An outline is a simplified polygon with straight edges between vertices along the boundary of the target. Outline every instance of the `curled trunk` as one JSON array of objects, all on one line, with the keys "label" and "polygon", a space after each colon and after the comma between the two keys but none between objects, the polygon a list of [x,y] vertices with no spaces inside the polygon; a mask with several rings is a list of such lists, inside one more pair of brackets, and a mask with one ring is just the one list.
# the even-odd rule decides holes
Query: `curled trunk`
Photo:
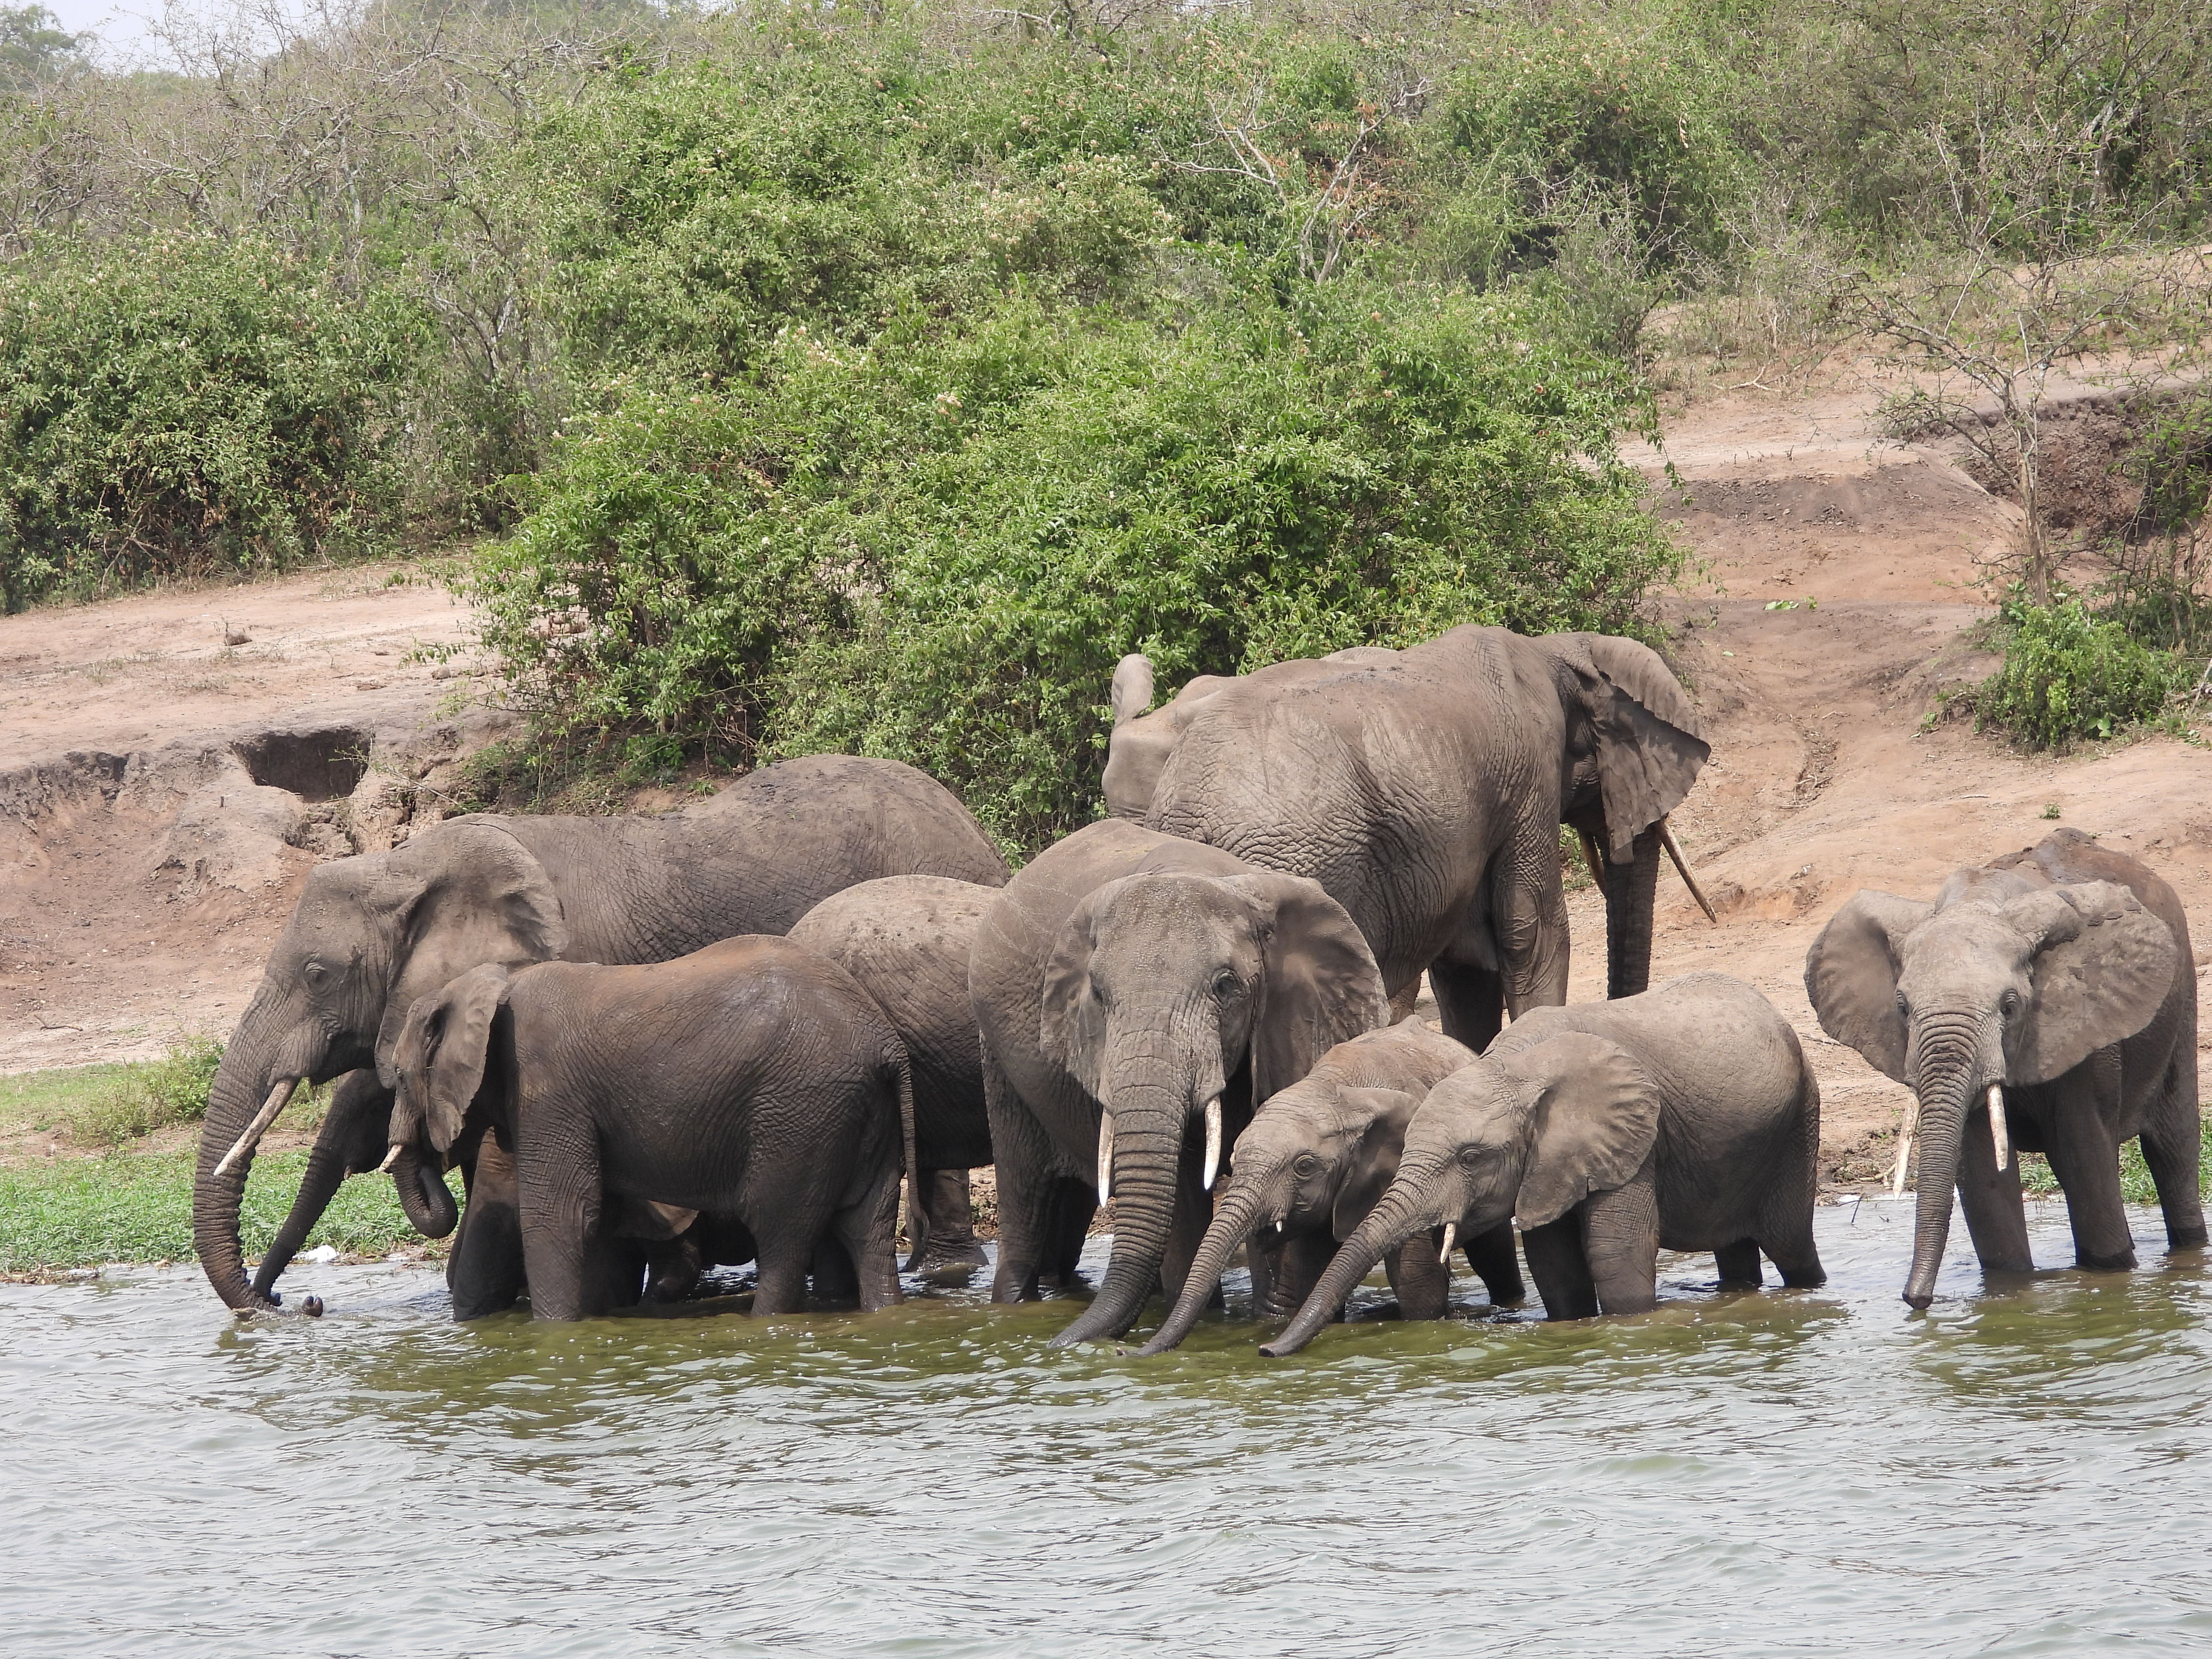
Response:
[{"label": "curled trunk", "polygon": [[1207,1305],[1232,1254],[1262,1224],[1260,1187],[1253,1182],[1225,1194],[1198,1250],[1177,1302],[1159,1330],[1140,1352],[1149,1356],[1173,1348],[1185,1338]]},{"label": "curled trunk", "polygon": [[1086,1311],[1052,1340],[1055,1346],[1121,1335],[1133,1324],[1156,1283],[1176,1201],[1182,1142],[1180,1114],[1122,1108],[1115,1111],[1114,1188],[1115,1236],[1103,1284]]},{"label": "curled trunk", "polygon": [[1284,1357],[1298,1352],[1334,1318],[1353,1289],[1375,1268],[1386,1253],[1418,1231],[1425,1231],[1433,1220],[1416,1200],[1411,1185],[1395,1185],[1340,1248],[1293,1320],[1281,1334],[1259,1349],[1266,1357]]},{"label": "curled trunk", "polygon": [[458,1220],[458,1206],[436,1161],[424,1158],[417,1148],[409,1145],[393,1157],[392,1170],[398,1200],[410,1224],[427,1237],[443,1238],[452,1232]]}]

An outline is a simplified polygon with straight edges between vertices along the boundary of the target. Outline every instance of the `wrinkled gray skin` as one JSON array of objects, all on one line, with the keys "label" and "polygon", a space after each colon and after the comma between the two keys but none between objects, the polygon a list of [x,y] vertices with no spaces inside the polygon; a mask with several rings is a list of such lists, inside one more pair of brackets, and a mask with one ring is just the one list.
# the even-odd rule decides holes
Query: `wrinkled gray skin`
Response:
[{"label": "wrinkled gray skin", "polygon": [[[1406,1129],[1418,1105],[1435,1084],[1476,1060],[1472,1051],[1411,1018],[1386,1029],[1362,1035],[1328,1050],[1306,1077],[1268,1099],[1237,1140],[1231,1172],[1219,1186],[1212,1219],[1171,1314],[1142,1352],[1150,1355],[1176,1346],[1196,1322],[1234,1252],[1250,1240],[1255,1305],[1263,1316],[1288,1316],[1304,1303],[1339,1243],[1362,1222],[1395,1176]],[[1448,1307],[1449,1274],[1439,1256],[1440,1231],[1414,1237],[1383,1257],[1402,1318],[1441,1318]],[[1470,1264],[1484,1278],[1493,1304],[1518,1302],[1523,1294],[1512,1229],[1504,1224],[1466,1243]]]},{"label": "wrinkled gray skin", "polygon": [[1066,1266],[1096,1207],[1103,1109],[1115,1119],[1110,1185],[1116,1208],[1113,1255],[1091,1306],[1054,1340],[1065,1344],[1127,1331],[1158,1282],[1176,1297],[1212,1210],[1201,1171],[1206,1103],[1220,1100],[1224,1155],[1259,1103],[1304,1075],[1334,1044],[1382,1023],[1388,1008],[1371,955],[1348,917],[1315,883],[1255,867],[1218,850],[1108,819],[1074,833],[1031,862],[997,896],[977,933],[969,983],[981,1036],[1001,1225],[994,1300],[1034,1298],[1043,1269]]},{"label": "wrinkled gray skin", "polygon": [[1820,1116],[1817,1085],[1790,1026],[1753,988],[1723,975],[1694,974],[1620,1000],[1536,1010],[1511,1025],[1480,1060],[1437,1085],[1413,1115],[1392,1185],[1344,1244],[1291,1326],[1260,1352],[1273,1357],[1296,1352],[1318,1333],[1388,1249],[1447,1221],[1468,1236],[1511,1220],[1520,1230],[1530,1274],[1551,1320],[1645,1311],[1655,1305],[1657,1251],[1713,1251],[1723,1285],[1757,1285],[1763,1249],[1793,1288],[1826,1282],[1812,1234]]},{"label": "wrinkled gray skin", "polygon": [[1139,717],[1151,673],[1138,658],[1118,672],[1107,780],[1109,808],[1156,830],[1220,847],[1256,865],[1317,879],[1368,938],[1400,1012],[1427,971],[1446,1033],[1479,1050],[1498,1031],[1503,1014],[1565,1000],[1568,937],[1557,827],[1571,824],[1603,848],[1610,996],[1632,995],[1646,986],[1662,817],[1686,794],[1709,754],[1701,721],[1683,690],[1655,653],[1634,641],[1584,633],[1528,638],[1501,629],[1467,626],[1401,653],[1367,648],[1329,659],[1280,664],[1241,679],[1188,687],[1163,710]]},{"label": "wrinkled gray skin", "polygon": [[[891,761],[820,755],[763,769],[699,805],[666,817],[597,817],[473,815],[425,829],[394,851],[318,866],[272,951],[261,984],[232,1036],[211,1091],[193,1193],[195,1245],[211,1285],[240,1313],[275,1307],[274,1284],[346,1176],[378,1168],[386,1157],[392,1046],[411,1002],[483,963],[510,967],[561,957],[619,963],[665,960],[736,933],[781,933],[830,893],[878,876],[926,872],[996,886],[1006,878],[1002,858],[954,797],[921,772]],[[271,1094],[292,1079],[319,1083],[341,1077],[296,1200],[251,1285],[244,1273],[237,1224],[251,1154],[219,1177],[215,1170]],[[453,1205],[441,1178],[409,1156],[393,1170],[402,1201],[417,1228],[440,1237],[454,1225]]]},{"label": "wrinkled gray skin", "polygon": [[[2041,1152],[2065,1193],[2080,1267],[2122,1270],[2136,1264],[2118,1177],[2118,1146],[2137,1134],[2162,1206],[2170,1249],[2195,1249],[2207,1242],[2199,1192],[2196,977],[2185,916],[2172,890],[2142,865],[2065,829],[2027,850],[1952,875],[1932,903],[1863,890],[1833,917],[1808,954],[1806,989],[1825,1030],[1916,1093],[1919,1109],[1916,1249],[1903,1297],[1915,1309],[1931,1302],[1957,1190],[1982,1267],[2002,1273],[2033,1270],[2015,1153]],[[2001,1169],[1986,1099],[1990,1085],[2000,1085],[2010,1148]]]},{"label": "wrinkled gray skin", "polygon": [[456,1317],[471,1318],[510,1304],[516,1291],[507,1230],[519,1230],[533,1317],[574,1321],[639,1301],[644,1261],[635,1245],[673,1239],[705,1214],[726,1234],[735,1222],[757,1256],[755,1315],[793,1311],[804,1304],[809,1265],[826,1240],[840,1248],[830,1295],[850,1292],[869,1311],[899,1301],[894,1243],[899,1183],[913,1144],[913,1106],[905,1049],[873,1000],[836,964],[786,939],[753,935],[726,940],[666,963],[617,967],[572,963],[478,967],[414,1004],[397,1041],[392,1139],[436,1168],[465,1140],[489,1138],[514,1166],[514,1210],[493,1236],[473,1201],[452,1253]]},{"label": "wrinkled gray skin", "polygon": [[911,1250],[906,1271],[946,1277],[982,1266],[986,1258],[974,1235],[968,1170],[993,1162],[978,1036],[968,990],[969,964],[977,927],[998,891],[994,887],[928,876],[902,876],[860,884],[823,901],[791,929],[789,939],[838,963],[875,999],[905,1044],[912,1068],[918,1177],[912,1188]]}]

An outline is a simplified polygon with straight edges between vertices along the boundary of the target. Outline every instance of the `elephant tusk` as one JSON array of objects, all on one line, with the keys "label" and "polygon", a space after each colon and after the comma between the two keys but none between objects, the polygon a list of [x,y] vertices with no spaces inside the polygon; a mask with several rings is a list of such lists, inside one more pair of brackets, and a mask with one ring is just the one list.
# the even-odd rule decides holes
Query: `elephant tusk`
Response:
[{"label": "elephant tusk", "polygon": [[242,1159],[248,1156],[288,1103],[300,1079],[295,1077],[282,1080],[274,1086],[260,1110],[214,1170],[214,1176],[224,1176]]},{"label": "elephant tusk", "polygon": [[1456,1222],[1449,1222],[1445,1224],[1437,1265],[1449,1269],[1450,1257],[1456,1238]]},{"label": "elephant tusk", "polygon": [[1207,1101],[1205,1109],[1205,1144],[1201,1188],[1210,1192],[1214,1183],[1219,1165],[1223,1130],[1221,1102],[1218,1096]]},{"label": "elephant tusk", "polygon": [[404,1143],[396,1142],[392,1144],[386,1157],[379,1166],[379,1173],[392,1173],[406,1148]]},{"label": "elephant tusk", "polygon": [[1891,1176],[1892,1197],[1901,1197],[1904,1193],[1919,1112],[1917,1097],[1907,1109],[1905,1121],[1900,1132],[1898,1158]]},{"label": "elephant tusk", "polygon": [[1668,826],[1666,817],[1662,815],[1657,822],[1662,844],[1688,890],[1711,922],[1717,925],[1718,919],[1715,909],[1692,875],[1685,858]]},{"label": "elephant tusk", "polygon": [[2011,1164],[2012,1157],[2001,1085],[1993,1083],[1988,1089],[1986,1100],[1992,1135],[1996,1168],[2001,1173]]},{"label": "elephant tusk", "polygon": [[1114,1144],[1114,1123],[1111,1113],[1103,1113],[1097,1149],[1097,1170],[1096,1184],[1101,1203],[1110,1198]]},{"label": "elephant tusk", "polygon": [[1600,894],[1603,896],[1606,890],[1606,880],[1601,855],[1591,832],[1578,828],[1577,832],[1584,858]]}]

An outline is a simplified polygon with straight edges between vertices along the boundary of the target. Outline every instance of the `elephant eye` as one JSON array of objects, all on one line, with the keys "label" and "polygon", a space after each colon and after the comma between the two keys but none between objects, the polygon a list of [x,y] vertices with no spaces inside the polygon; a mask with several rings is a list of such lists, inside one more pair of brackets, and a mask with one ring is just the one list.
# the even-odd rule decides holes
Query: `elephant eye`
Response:
[{"label": "elephant eye", "polygon": [[1319,1158],[1312,1153],[1303,1153],[1294,1160],[1293,1170],[1296,1176],[1301,1179],[1310,1178],[1318,1172],[1321,1166]]},{"label": "elephant eye", "polygon": [[2000,1009],[2004,1018],[2010,1018],[2017,1015],[2021,1006],[2021,1000],[2017,991],[2008,989],[2000,998]]},{"label": "elephant eye", "polygon": [[1217,996],[1225,998],[1234,995],[1240,989],[1240,982],[1232,971],[1224,969],[1217,975],[1213,982],[1212,990]]},{"label": "elephant eye", "polygon": [[1469,1146],[1462,1149],[1458,1155],[1458,1160],[1463,1168],[1474,1169],[1482,1162],[1483,1153],[1480,1147]]},{"label": "elephant eye", "polygon": [[1909,1017],[1909,1005],[1905,994],[1900,991],[1896,994],[1895,1000],[1896,1008],[1901,1017]]},{"label": "elephant eye", "polygon": [[303,968],[303,975],[310,985],[319,985],[327,976],[327,969],[321,963],[310,961]]}]

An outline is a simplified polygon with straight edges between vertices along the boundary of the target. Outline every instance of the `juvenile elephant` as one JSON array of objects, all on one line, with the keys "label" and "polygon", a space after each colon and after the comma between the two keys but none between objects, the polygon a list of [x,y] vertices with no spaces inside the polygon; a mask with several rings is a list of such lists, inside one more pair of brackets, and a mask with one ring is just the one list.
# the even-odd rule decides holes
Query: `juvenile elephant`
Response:
[{"label": "juvenile elephant", "polygon": [[[1601,848],[1608,944],[1608,995],[1632,995],[1648,983],[1652,910],[1664,817],[1687,793],[1709,754],[1701,719],[1656,654],[1632,640],[1585,633],[1528,638],[1503,629],[1467,625],[1406,651],[1348,653],[1344,659],[1278,665],[1159,713],[1170,743],[1148,795],[1147,827],[1218,847],[1258,865],[1319,880],[1367,938],[1394,998],[1428,973],[1447,1034],[1480,1050],[1499,1029],[1502,1014],[1565,1000],[1568,930],[1558,849],[1559,825],[1570,824]],[[1160,745],[1134,719],[1116,728],[1115,743]],[[1126,771],[1133,793],[1154,763],[1133,749]]]},{"label": "juvenile elephant", "polygon": [[[392,1143],[435,1169],[464,1140],[489,1134],[513,1161],[523,1262],[535,1317],[572,1321],[638,1300],[642,1261],[623,1240],[669,1238],[705,1214],[720,1228],[741,1227],[759,1263],[754,1313],[790,1312],[802,1304],[810,1261],[826,1238],[849,1260],[864,1310],[899,1301],[894,1243],[899,1182],[913,1141],[913,1103],[905,1049],[874,1000],[842,969],[785,939],[735,938],[665,963],[614,967],[569,963],[477,967],[414,1005],[398,1038]],[[516,1291],[507,1239],[484,1231],[485,1213],[472,1201],[453,1254],[457,1317],[492,1311]]]},{"label": "juvenile elephant", "polygon": [[1825,927],[1807,957],[1807,993],[1824,1029],[1916,1093],[1898,1158],[1899,1186],[1916,1132],[1921,1143],[1914,1256],[1903,1297],[1915,1309],[1930,1304],[1957,1189],[1981,1265],[1995,1272],[2033,1270],[2014,1151],[2043,1152],[2066,1196],[2080,1267],[2125,1270],[2136,1263],[2117,1167],[2119,1145],[2137,1134],[2164,1212],[2170,1249],[2198,1248],[2208,1237],[2200,1202],[2196,977],[2185,914],[2171,888],[2142,864],[2063,829],[2033,848],[1952,875],[1932,903],[1867,890],[1856,894]]},{"label": "juvenile elephant", "polygon": [[[784,933],[819,900],[854,883],[890,874],[929,873],[995,886],[1006,880],[1004,860],[957,799],[926,775],[892,761],[822,755],[765,767],[689,811],[660,817],[467,816],[423,830],[395,850],[318,866],[270,954],[263,981],[233,1034],[211,1089],[194,1186],[195,1245],[210,1283],[240,1313],[276,1306],[275,1282],[347,1176],[375,1169],[385,1160],[396,1036],[412,1002],[482,963],[509,967],[561,957],[620,963],[665,961],[732,934]],[[255,1146],[298,1084],[341,1078],[294,1204],[250,1285],[244,1273],[237,1220]],[[407,1155],[393,1169],[402,1203],[420,1230],[441,1237],[454,1225],[453,1203],[441,1179]]]},{"label": "juvenile elephant", "polygon": [[[1229,1175],[1216,1198],[1214,1215],[1171,1314],[1142,1352],[1152,1355],[1176,1346],[1189,1333],[1234,1251],[1251,1242],[1255,1305],[1262,1315],[1289,1316],[1304,1302],[1337,1245],[1354,1230],[1395,1176],[1407,1123],[1431,1086],[1475,1060],[1474,1053],[1412,1018],[1393,1026],[1357,1036],[1327,1051],[1305,1078],[1269,1098],[1237,1141]],[[1449,1277],[1435,1239],[1420,1234],[1383,1257],[1404,1318],[1440,1318],[1448,1304]],[[1465,1242],[1470,1264],[1483,1277],[1493,1303],[1518,1302],[1523,1294],[1512,1229],[1505,1224]],[[1271,1251],[1260,1246],[1272,1231],[1280,1244]]]},{"label": "juvenile elephant", "polygon": [[1644,1311],[1655,1305],[1657,1251],[1713,1251],[1723,1284],[1757,1285],[1763,1249],[1791,1287],[1826,1282],[1813,1237],[1819,1125],[1818,1086],[1790,1026],[1753,988],[1723,975],[1695,973],[1627,1000],[1536,1010],[1511,1025],[1480,1059],[1437,1085],[1413,1115],[1392,1185],[1343,1245],[1290,1327],[1260,1352],[1273,1357],[1297,1352],[1328,1322],[1384,1251],[1441,1222],[1447,1241],[1511,1221],[1519,1230],[1531,1275],[1551,1320]]},{"label": "juvenile elephant", "polygon": [[874,998],[903,1041],[912,1069],[918,1174],[910,1190],[911,1272],[951,1272],[982,1266],[986,1258],[974,1237],[968,1170],[993,1162],[978,1035],[968,988],[969,964],[977,927],[998,890],[981,884],[929,876],[901,876],[860,884],[821,902],[794,926],[787,937],[842,966]]},{"label": "juvenile elephant", "polygon": [[1064,1344],[1126,1331],[1158,1280],[1176,1297],[1206,1223],[1214,1170],[1258,1104],[1298,1079],[1334,1044],[1383,1023],[1387,1006],[1373,958],[1350,918],[1316,883],[1258,868],[1222,851],[1109,819],[1076,832],[1032,861],[995,898],[977,933],[969,981],[981,1043],[1001,1222],[994,1300],[1034,1297],[1042,1268],[1064,1265],[1101,1198],[1116,1200],[1115,1238],[1105,1279],[1090,1308],[1055,1339]]}]

